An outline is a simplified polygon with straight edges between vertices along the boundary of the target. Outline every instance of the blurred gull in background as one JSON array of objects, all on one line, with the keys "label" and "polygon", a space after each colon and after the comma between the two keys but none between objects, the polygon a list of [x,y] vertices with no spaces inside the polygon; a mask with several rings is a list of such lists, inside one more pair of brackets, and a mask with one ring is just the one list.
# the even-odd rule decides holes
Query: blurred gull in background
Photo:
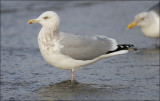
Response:
[{"label": "blurred gull in background", "polygon": [[154,38],[156,39],[155,41],[155,45],[157,45],[157,42],[160,36],[160,28],[159,23],[160,25],[160,19],[159,21],[160,17],[160,3],[159,3],[155,5],[149,9],[149,11],[142,12],[138,14],[135,16],[135,20],[128,25],[128,29],[130,29],[136,26],[139,26],[141,29],[142,33],[146,36],[150,38]]}]

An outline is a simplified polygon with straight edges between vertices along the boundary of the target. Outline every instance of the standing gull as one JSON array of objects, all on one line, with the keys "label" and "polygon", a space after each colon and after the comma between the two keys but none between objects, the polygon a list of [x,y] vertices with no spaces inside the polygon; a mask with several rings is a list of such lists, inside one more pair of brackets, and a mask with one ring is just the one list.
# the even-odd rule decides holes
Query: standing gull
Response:
[{"label": "standing gull", "polygon": [[157,42],[160,37],[160,3],[159,3],[155,5],[149,9],[150,10],[146,12],[142,12],[138,14],[135,16],[135,20],[128,25],[128,29],[130,29],[136,26],[139,26],[141,29],[142,33],[146,36],[150,38],[154,38],[156,39],[155,41],[155,45],[157,45]]},{"label": "standing gull", "polygon": [[101,59],[102,59],[120,54],[123,54],[128,52],[131,50],[135,50],[133,46],[134,45],[127,45],[125,44],[121,45],[117,45],[117,42],[113,39],[103,36],[96,36],[92,38],[90,38],[78,35],[63,33],[64,32],[59,32],[59,28],[60,20],[58,15],[54,12],[50,11],[46,11],[37,18],[36,19],[32,19],[27,22],[30,24],[35,23],[39,23],[43,26],[39,33],[38,38],[39,47],[42,55],[45,60],[50,64],[58,68],[67,70],[71,70],[71,81],[75,80],[74,79],[74,71],[90,64],[92,64]]}]

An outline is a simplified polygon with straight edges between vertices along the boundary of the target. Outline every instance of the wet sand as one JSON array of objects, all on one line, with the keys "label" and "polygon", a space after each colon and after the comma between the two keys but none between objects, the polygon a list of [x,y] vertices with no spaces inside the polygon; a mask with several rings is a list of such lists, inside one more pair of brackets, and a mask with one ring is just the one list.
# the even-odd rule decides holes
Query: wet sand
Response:
[{"label": "wet sand", "polygon": [[[4,100],[158,100],[159,98],[159,55],[160,47],[153,47],[154,40],[146,37],[142,34],[139,28],[135,28],[131,30],[127,30],[126,27],[134,18],[137,13],[147,10],[159,1],[93,1],[86,1],[88,2],[80,1],[68,1],[70,2],[62,1],[60,2],[56,1],[52,2],[48,1],[1,1],[2,5],[1,10],[1,99]],[[61,19],[60,31],[88,36],[98,35],[104,35],[116,39],[118,43],[122,44],[126,43],[129,44],[133,44],[139,49],[137,51],[105,59],[94,64],[81,69],[75,72],[75,77],[76,81],[73,83],[70,82],[70,71],[62,70],[51,66],[45,62],[40,53],[38,46],[37,37],[41,26],[37,24],[30,25],[26,24],[28,20],[39,16],[43,12],[49,10],[57,12]]]}]

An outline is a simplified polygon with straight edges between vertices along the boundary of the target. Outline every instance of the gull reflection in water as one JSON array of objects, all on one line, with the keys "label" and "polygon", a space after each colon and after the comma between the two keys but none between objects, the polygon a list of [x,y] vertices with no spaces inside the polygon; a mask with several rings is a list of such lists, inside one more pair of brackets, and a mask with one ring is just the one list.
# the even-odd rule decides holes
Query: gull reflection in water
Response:
[{"label": "gull reflection in water", "polygon": [[40,99],[43,100],[75,100],[73,99],[86,100],[88,99],[93,100],[97,98],[97,97],[101,97],[105,99],[106,95],[108,96],[115,91],[119,89],[122,89],[127,88],[126,86],[122,85],[108,85],[92,84],[86,84],[80,83],[76,81],[72,82],[69,80],[65,80],[67,81],[63,81],[55,84],[50,84],[49,86],[43,87],[40,88],[36,90],[36,94],[37,92],[40,96]]},{"label": "gull reflection in water", "polygon": [[140,49],[145,53],[156,53],[160,52],[160,46],[158,46],[154,48],[146,48]]},{"label": "gull reflection in water", "polygon": [[151,55],[156,54],[160,52],[160,46],[153,47],[151,46],[152,47],[142,48],[137,48],[138,50],[136,54],[141,55]]}]

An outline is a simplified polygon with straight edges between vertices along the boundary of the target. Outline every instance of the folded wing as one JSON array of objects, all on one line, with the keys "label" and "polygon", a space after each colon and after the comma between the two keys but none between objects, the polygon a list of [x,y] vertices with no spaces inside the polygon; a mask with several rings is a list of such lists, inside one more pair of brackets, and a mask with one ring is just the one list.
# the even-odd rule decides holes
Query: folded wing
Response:
[{"label": "folded wing", "polygon": [[78,35],[62,33],[63,38],[60,40],[60,44],[64,47],[62,48],[61,49],[61,53],[68,56],[73,58],[77,60],[90,60],[105,54],[109,51],[115,50],[117,47],[117,42],[113,39],[103,36],[96,36],[92,38],[84,37]]}]

